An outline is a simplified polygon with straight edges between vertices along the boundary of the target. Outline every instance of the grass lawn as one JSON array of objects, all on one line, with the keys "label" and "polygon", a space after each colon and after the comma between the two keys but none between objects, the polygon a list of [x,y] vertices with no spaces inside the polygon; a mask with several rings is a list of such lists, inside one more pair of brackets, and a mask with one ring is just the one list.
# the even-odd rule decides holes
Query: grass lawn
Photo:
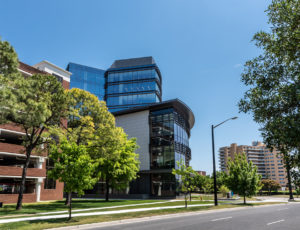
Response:
[{"label": "grass lawn", "polygon": [[[63,211],[67,210],[67,206],[63,205],[65,201],[53,201],[51,202],[47,202],[31,203],[23,204],[22,210],[16,211],[15,208],[16,204],[12,204],[4,205],[0,210],[0,218],[5,218],[5,216],[10,216],[29,215],[42,213],[46,212]],[[79,209],[92,208],[106,207],[122,205],[136,204],[147,203],[151,203],[163,201],[168,201],[166,200],[113,200],[106,202],[103,200],[91,200],[73,199],[72,206],[73,210]]]},{"label": "grass lawn", "polygon": [[[194,211],[209,210],[225,208],[230,208],[243,207],[246,205],[240,204],[224,204],[216,207],[212,206],[206,207],[190,207],[186,209],[184,208],[171,209],[150,211],[145,212],[127,213],[110,215],[106,215],[86,217],[74,217],[71,221],[67,221],[67,219],[56,219],[46,220],[26,221],[13,223],[5,224],[0,225],[0,229],[7,230],[17,229],[22,230],[37,230],[58,227],[76,225],[92,223],[104,222],[125,219],[146,217],[147,216],[151,216],[169,214],[189,212]],[[245,206],[263,205],[265,204],[248,204]]]}]

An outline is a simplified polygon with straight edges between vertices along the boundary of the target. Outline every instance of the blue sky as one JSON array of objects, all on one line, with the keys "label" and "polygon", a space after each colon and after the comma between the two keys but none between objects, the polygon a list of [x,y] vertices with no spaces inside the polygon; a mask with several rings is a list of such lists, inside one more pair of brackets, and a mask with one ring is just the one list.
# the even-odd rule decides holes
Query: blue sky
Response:
[{"label": "blue sky", "polygon": [[109,67],[115,59],[149,56],[154,57],[162,73],[163,79],[163,100],[178,98],[187,104],[194,112],[196,121],[190,141],[190,145],[192,149],[192,160],[191,164],[195,170],[204,170],[211,173],[212,168],[210,124],[216,124],[232,116],[239,116],[238,120],[231,121],[217,128],[215,134],[216,150],[231,143],[249,144],[254,140],[261,140],[257,124],[253,122],[251,115],[239,114],[237,104],[246,89],[239,80],[245,61],[261,53],[250,40],[256,31],[268,29],[267,18],[264,12],[271,0],[150,0],[112,0],[108,1],[100,0],[57,0],[33,1],[1,0],[0,15],[0,36],[11,43],[15,48],[21,61],[31,65],[35,64],[42,60],[47,60],[61,67],[65,68],[69,61],[104,69]]}]

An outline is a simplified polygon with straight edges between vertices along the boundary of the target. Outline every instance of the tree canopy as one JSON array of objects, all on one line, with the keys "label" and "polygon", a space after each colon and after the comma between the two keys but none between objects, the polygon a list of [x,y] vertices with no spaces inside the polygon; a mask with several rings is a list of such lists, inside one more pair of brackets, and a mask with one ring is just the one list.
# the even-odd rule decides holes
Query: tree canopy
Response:
[{"label": "tree canopy", "polygon": [[246,197],[250,197],[254,195],[258,192],[260,188],[260,183],[261,177],[262,176],[257,173],[257,167],[253,165],[252,161],[248,162],[246,158],[245,154],[237,154],[233,160],[228,161],[227,168],[228,166],[228,176],[226,180],[227,187],[233,191],[233,192],[238,194],[244,197],[244,203],[246,203]]},{"label": "tree canopy", "polygon": [[269,148],[277,148],[283,155],[288,177],[290,196],[291,200],[293,198],[291,185],[290,170],[292,166],[291,159],[291,154],[299,154],[300,138],[299,140],[300,130],[300,50],[300,6],[299,0],[273,0],[266,12],[268,16],[271,27],[269,32],[260,31],[254,35],[253,39],[257,47],[263,50],[262,54],[245,63],[245,68],[242,77],[242,82],[249,88],[242,99],[239,104],[240,111],[247,113],[252,113],[254,120],[260,124],[263,138]]},{"label": "tree canopy", "polygon": [[27,170],[30,160],[31,155],[33,150],[37,151],[45,142],[43,135],[44,132],[53,125],[60,124],[66,114],[66,98],[63,87],[53,75],[47,75],[35,74],[26,78],[18,72],[18,67],[19,65],[17,55],[12,47],[6,42],[0,41],[0,81],[1,85],[0,96],[0,123],[5,124],[10,123],[19,126],[25,134],[22,143],[25,149],[26,160],[23,166],[22,178],[21,180],[18,200],[16,209],[21,209],[25,184]]},{"label": "tree canopy", "polygon": [[129,182],[137,178],[137,174],[139,170],[139,165],[138,156],[135,152],[138,147],[135,138],[128,139],[126,134],[122,128],[116,127],[113,131],[113,135],[109,138],[110,140],[106,147],[106,153],[103,157],[98,159],[99,164],[98,171],[99,178],[105,182],[106,186],[106,201],[110,200],[109,199],[109,190],[110,188],[119,190],[127,188],[129,186]]},{"label": "tree canopy", "polygon": [[191,166],[186,166],[184,161],[182,160],[176,162],[177,166],[176,168],[172,170],[172,174],[177,176],[177,180],[178,178],[180,192],[184,193],[185,201],[185,206],[187,209],[187,197],[188,193],[190,193],[194,190],[196,186],[195,185],[194,177],[196,174],[196,173],[192,168]]},{"label": "tree canopy", "polygon": [[54,168],[48,171],[48,175],[49,177],[64,183],[64,191],[69,194],[70,203],[69,206],[69,219],[71,219],[72,202],[72,198],[71,196],[72,192],[76,192],[80,196],[84,194],[84,190],[91,189],[96,182],[97,182],[97,178],[94,177],[95,170],[97,166],[93,161],[88,153],[87,149],[85,145],[79,145],[74,142],[70,141],[65,138],[60,143],[56,144],[52,144],[49,151],[49,156],[54,162]]}]

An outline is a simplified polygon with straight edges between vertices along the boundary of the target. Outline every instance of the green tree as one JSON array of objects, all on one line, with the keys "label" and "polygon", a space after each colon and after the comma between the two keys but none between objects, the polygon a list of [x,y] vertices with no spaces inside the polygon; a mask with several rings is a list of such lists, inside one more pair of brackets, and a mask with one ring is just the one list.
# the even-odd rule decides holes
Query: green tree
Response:
[{"label": "green tree", "polygon": [[257,172],[257,167],[253,165],[252,161],[248,162],[246,158],[245,154],[237,154],[234,159],[235,160],[230,160],[227,165],[228,171],[229,171],[228,176],[226,181],[227,185],[227,187],[235,193],[236,193],[244,197],[244,204],[246,204],[246,197],[250,197],[254,195],[259,191],[260,187],[260,181],[261,177]]},{"label": "green tree", "polygon": [[184,193],[185,203],[185,208],[187,208],[187,195],[192,192],[195,188],[193,178],[196,174],[196,173],[192,168],[191,166],[187,167],[186,166],[183,160],[179,161],[176,162],[177,166],[177,169],[173,169],[172,172],[173,175],[177,175],[178,177],[179,183],[179,187],[181,192]]},{"label": "green tree", "polygon": [[292,170],[291,173],[292,184],[295,186],[295,190],[297,195],[297,198],[300,194],[300,175],[299,168]]},{"label": "green tree", "polygon": [[273,0],[267,10],[267,13],[271,27],[270,33],[262,31],[255,34],[253,38],[257,46],[263,50],[263,53],[257,57],[245,63],[244,73],[242,75],[242,82],[250,88],[245,94],[239,105],[240,111],[247,113],[252,112],[254,120],[260,124],[263,138],[268,147],[278,149],[283,155],[284,162],[287,172],[287,176],[290,195],[290,199],[293,199],[290,171],[293,168],[292,155],[299,153],[300,139],[300,115],[299,111],[300,105],[300,79],[299,75],[300,71],[300,29],[299,25],[300,17],[300,4],[298,0]]},{"label": "green tree", "polygon": [[270,195],[272,191],[276,191],[280,188],[281,188],[280,184],[276,181],[269,179],[263,179],[261,180],[262,188],[263,190],[268,191],[269,195]]},{"label": "green tree", "polygon": [[219,187],[219,190],[222,194],[223,198],[224,196],[225,198],[230,191],[229,188],[224,185],[221,185],[220,189]]},{"label": "green tree", "polygon": [[72,192],[76,192],[80,196],[84,194],[84,190],[91,189],[96,182],[97,182],[97,178],[93,177],[95,170],[97,166],[91,158],[87,151],[86,146],[82,145],[78,145],[74,142],[64,139],[58,144],[52,144],[49,152],[49,156],[54,162],[54,168],[48,171],[48,176],[53,179],[58,180],[65,183],[64,191],[68,193],[69,198],[70,202],[69,207],[69,220],[71,219],[72,207]]},{"label": "green tree", "polygon": [[98,159],[99,164],[98,171],[99,178],[105,182],[106,186],[106,201],[110,200],[109,199],[109,192],[110,188],[119,190],[127,188],[129,186],[129,182],[137,178],[137,174],[139,170],[139,165],[138,156],[135,152],[138,147],[135,138],[128,139],[126,134],[121,127],[116,127],[113,131],[113,133],[110,138],[110,142],[107,141],[106,153],[104,157]]},{"label": "green tree", "polygon": [[66,106],[66,99],[63,87],[54,76],[48,75],[42,75],[38,74],[25,78],[21,74],[17,72],[18,61],[17,60],[17,56],[10,45],[6,42],[0,42],[0,81],[1,85],[0,100],[0,123],[12,123],[20,127],[25,133],[22,144],[24,146],[26,158],[23,168],[17,205],[15,209],[19,210],[22,208],[23,194],[25,185],[27,170],[30,161],[30,157],[33,151],[38,151],[45,142],[43,134],[48,128],[56,124],[59,124],[65,116]]},{"label": "green tree", "polygon": [[[107,156],[109,147],[110,146],[118,143],[112,143],[114,136],[113,130],[115,130],[115,120],[112,114],[108,110],[104,101],[99,101],[96,96],[84,90],[74,88],[67,91],[67,103],[68,123],[63,126],[59,126],[53,127],[49,133],[51,137],[55,139],[58,143],[66,138],[78,145],[82,145],[86,146],[87,150],[95,164],[99,164],[99,161]],[[69,198],[71,194],[67,195],[66,204],[70,206],[70,202]],[[96,174],[93,176],[99,178],[101,175]]]},{"label": "green tree", "polygon": [[226,184],[227,175],[226,172],[221,171],[217,171],[216,174],[217,189],[220,190],[220,189],[223,185],[227,185]]},{"label": "green tree", "polygon": [[1,81],[4,81],[9,80],[10,77],[18,75],[20,76],[20,74],[18,71],[19,62],[18,61],[18,57],[13,47],[6,41],[2,41],[0,37],[0,77]]},{"label": "green tree", "polygon": [[200,191],[204,191],[204,187],[207,182],[207,177],[198,173],[195,173],[193,180],[194,182],[195,189],[199,190]]},{"label": "green tree", "polygon": [[204,183],[203,189],[204,193],[208,194],[213,192],[214,188],[214,185],[213,178],[209,176],[206,176],[206,179]]}]

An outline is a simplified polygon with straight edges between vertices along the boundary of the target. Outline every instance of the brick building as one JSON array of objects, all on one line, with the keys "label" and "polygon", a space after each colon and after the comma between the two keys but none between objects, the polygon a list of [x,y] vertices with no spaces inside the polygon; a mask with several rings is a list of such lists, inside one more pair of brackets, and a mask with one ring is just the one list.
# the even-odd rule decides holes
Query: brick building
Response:
[{"label": "brick building", "polygon": [[[19,185],[22,175],[22,170],[25,160],[24,148],[21,144],[24,133],[21,128],[13,124],[0,125],[0,202],[9,203],[13,203],[17,202],[18,196]],[[50,200],[58,200],[63,198],[63,183],[49,179],[46,175],[47,169],[51,168],[51,163],[47,157],[47,153],[39,154],[32,153],[27,173],[23,202],[32,202]],[[33,67],[21,62],[19,64],[19,70],[24,76],[29,77],[33,74],[51,74],[57,77],[57,78],[62,84],[65,89],[69,88],[70,76],[72,74],[46,61],[42,61]]]},{"label": "brick building", "polygon": [[248,161],[252,161],[254,165],[257,165],[258,173],[262,175],[262,179],[271,179],[278,182],[282,187],[282,188],[286,187],[287,181],[287,176],[286,171],[284,167],[282,158],[279,152],[275,149],[272,151],[266,147],[264,143],[254,141],[251,145],[238,145],[234,143],[229,146],[219,148],[219,155],[220,171],[227,171],[227,163],[229,159],[234,159],[235,154],[245,153],[247,157]]},{"label": "brick building", "polygon": [[196,171],[197,173],[203,176],[206,176],[207,175],[206,171]]}]

